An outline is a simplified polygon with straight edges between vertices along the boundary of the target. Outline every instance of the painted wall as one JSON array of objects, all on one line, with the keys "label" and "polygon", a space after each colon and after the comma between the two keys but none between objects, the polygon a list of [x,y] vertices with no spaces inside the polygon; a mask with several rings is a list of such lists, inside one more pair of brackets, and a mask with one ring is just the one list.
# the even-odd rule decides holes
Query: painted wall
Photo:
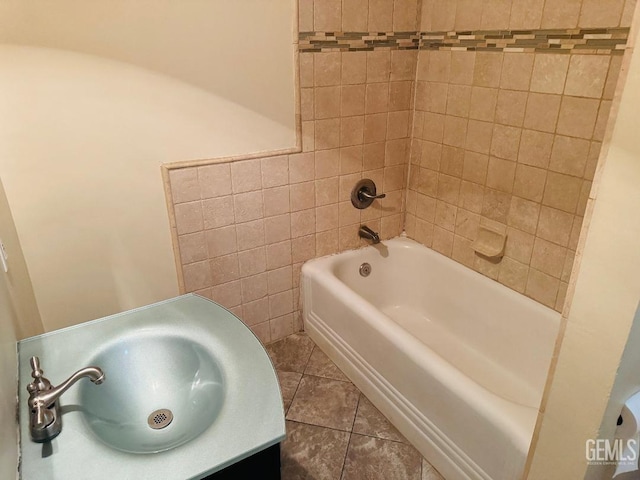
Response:
[{"label": "painted wall", "polygon": [[[634,341],[635,335],[629,338],[640,299],[640,252],[637,247],[640,236],[640,219],[637,214],[640,207],[640,146],[637,133],[637,106],[640,101],[640,54],[636,48],[630,58],[630,65],[608,151],[603,157],[587,209],[587,218],[591,218],[585,234],[581,238],[569,293],[572,304],[564,311],[566,329],[557,357],[555,372],[547,388],[535,449],[528,478],[550,480],[584,477],[587,467],[585,455],[585,440],[597,438],[612,438],[614,422],[630,388],[637,384],[637,374],[632,380],[625,373],[631,365],[620,362],[628,340]],[[622,384],[614,386],[618,370]],[[628,356],[625,361],[633,362],[633,356]]]},{"label": "painted wall", "polygon": [[17,442],[16,408],[17,368],[16,339],[43,332],[21,249],[17,241],[17,235],[2,183],[0,180],[0,235],[8,255],[8,272],[0,267],[0,478],[17,478],[17,461],[18,457]]},{"label": "painted wall", "polygon": [[175,296],[178,289],[160,167],[162,163],[289,148],[295,145],[295,111],[292,25],[293,5],[291,1],[187,2],[142,2],[115,1],[103,5],[77,1],[55,2],[2,2],[0,18],[12,20],[0,28],[0,169],[46,331]]}]

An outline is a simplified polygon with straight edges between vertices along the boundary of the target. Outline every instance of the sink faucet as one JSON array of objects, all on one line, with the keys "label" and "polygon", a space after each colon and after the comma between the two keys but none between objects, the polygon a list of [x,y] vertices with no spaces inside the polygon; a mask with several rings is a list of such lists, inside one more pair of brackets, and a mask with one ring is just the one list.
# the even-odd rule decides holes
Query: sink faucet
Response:
[{"label": "sink faucet", "polygon": [[361,225],[358,232],[359,237],[362,238],[369,240],[374,244],[376,244],[380,243],[379,233],[375,232],[365,225]]},{"label": "sink faucet", "polygon": [[41,443],[49,441],[57,436],[62,428],[62,420],[57,399],[81,378],[86,377],[96,384],[101,384],[105,379],[104,373],[99,367],[87,367],[79,370],[57,387],[53,387],[50,381],[43,376],[43,371],[40,367],[39,358],[34,356],[30,360],[32,371],[31,375],[34,379],[27,387],[29,394],[28,404],[30,411],[30,432],[33,441]]}]

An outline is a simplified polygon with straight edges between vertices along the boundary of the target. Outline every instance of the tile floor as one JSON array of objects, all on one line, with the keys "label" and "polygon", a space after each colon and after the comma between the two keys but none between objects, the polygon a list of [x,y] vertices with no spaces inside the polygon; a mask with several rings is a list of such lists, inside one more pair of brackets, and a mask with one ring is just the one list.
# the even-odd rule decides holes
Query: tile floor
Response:
[{"label": "tile floor", "polygon": [[407,441],[314,343],[306,334],[295,334],[266,347],[277,370],[283,395],[286,416],[287,438],[282,445],[282,480],[443,480],[436,470]]}]

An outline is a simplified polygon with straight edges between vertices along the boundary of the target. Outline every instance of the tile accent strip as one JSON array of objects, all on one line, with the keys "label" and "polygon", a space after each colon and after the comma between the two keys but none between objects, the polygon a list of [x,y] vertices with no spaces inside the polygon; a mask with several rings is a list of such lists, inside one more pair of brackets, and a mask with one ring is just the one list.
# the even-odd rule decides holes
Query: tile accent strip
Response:
[{"label": "tile accent strip", "polygon": [[622,54],[626,46],[630,28],[594,28],[587,29],[492,30],[447,32],[303,32],[299,33],[299,49],[304,52],[353,51],[370,51],[378,49],[423,50],[501,51],[512,52],[567,53]]}]

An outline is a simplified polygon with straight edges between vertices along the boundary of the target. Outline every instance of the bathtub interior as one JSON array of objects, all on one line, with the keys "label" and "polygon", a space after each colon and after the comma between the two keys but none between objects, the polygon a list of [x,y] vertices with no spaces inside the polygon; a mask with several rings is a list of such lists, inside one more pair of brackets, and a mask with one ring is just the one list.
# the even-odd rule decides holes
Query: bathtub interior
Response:
[{"label": "bathtub interior", "polygon": [[[333,276],[466,375],[491,392],[516,404],[535,408],[539,406],[559,324],[559,314],[453,261],[406,238],[396,238],[377,248],[367,248],[332,257],[328,273]],[[359,274],[359,267],[364,261],[371,265],[371,274],[365,278]]]}]

